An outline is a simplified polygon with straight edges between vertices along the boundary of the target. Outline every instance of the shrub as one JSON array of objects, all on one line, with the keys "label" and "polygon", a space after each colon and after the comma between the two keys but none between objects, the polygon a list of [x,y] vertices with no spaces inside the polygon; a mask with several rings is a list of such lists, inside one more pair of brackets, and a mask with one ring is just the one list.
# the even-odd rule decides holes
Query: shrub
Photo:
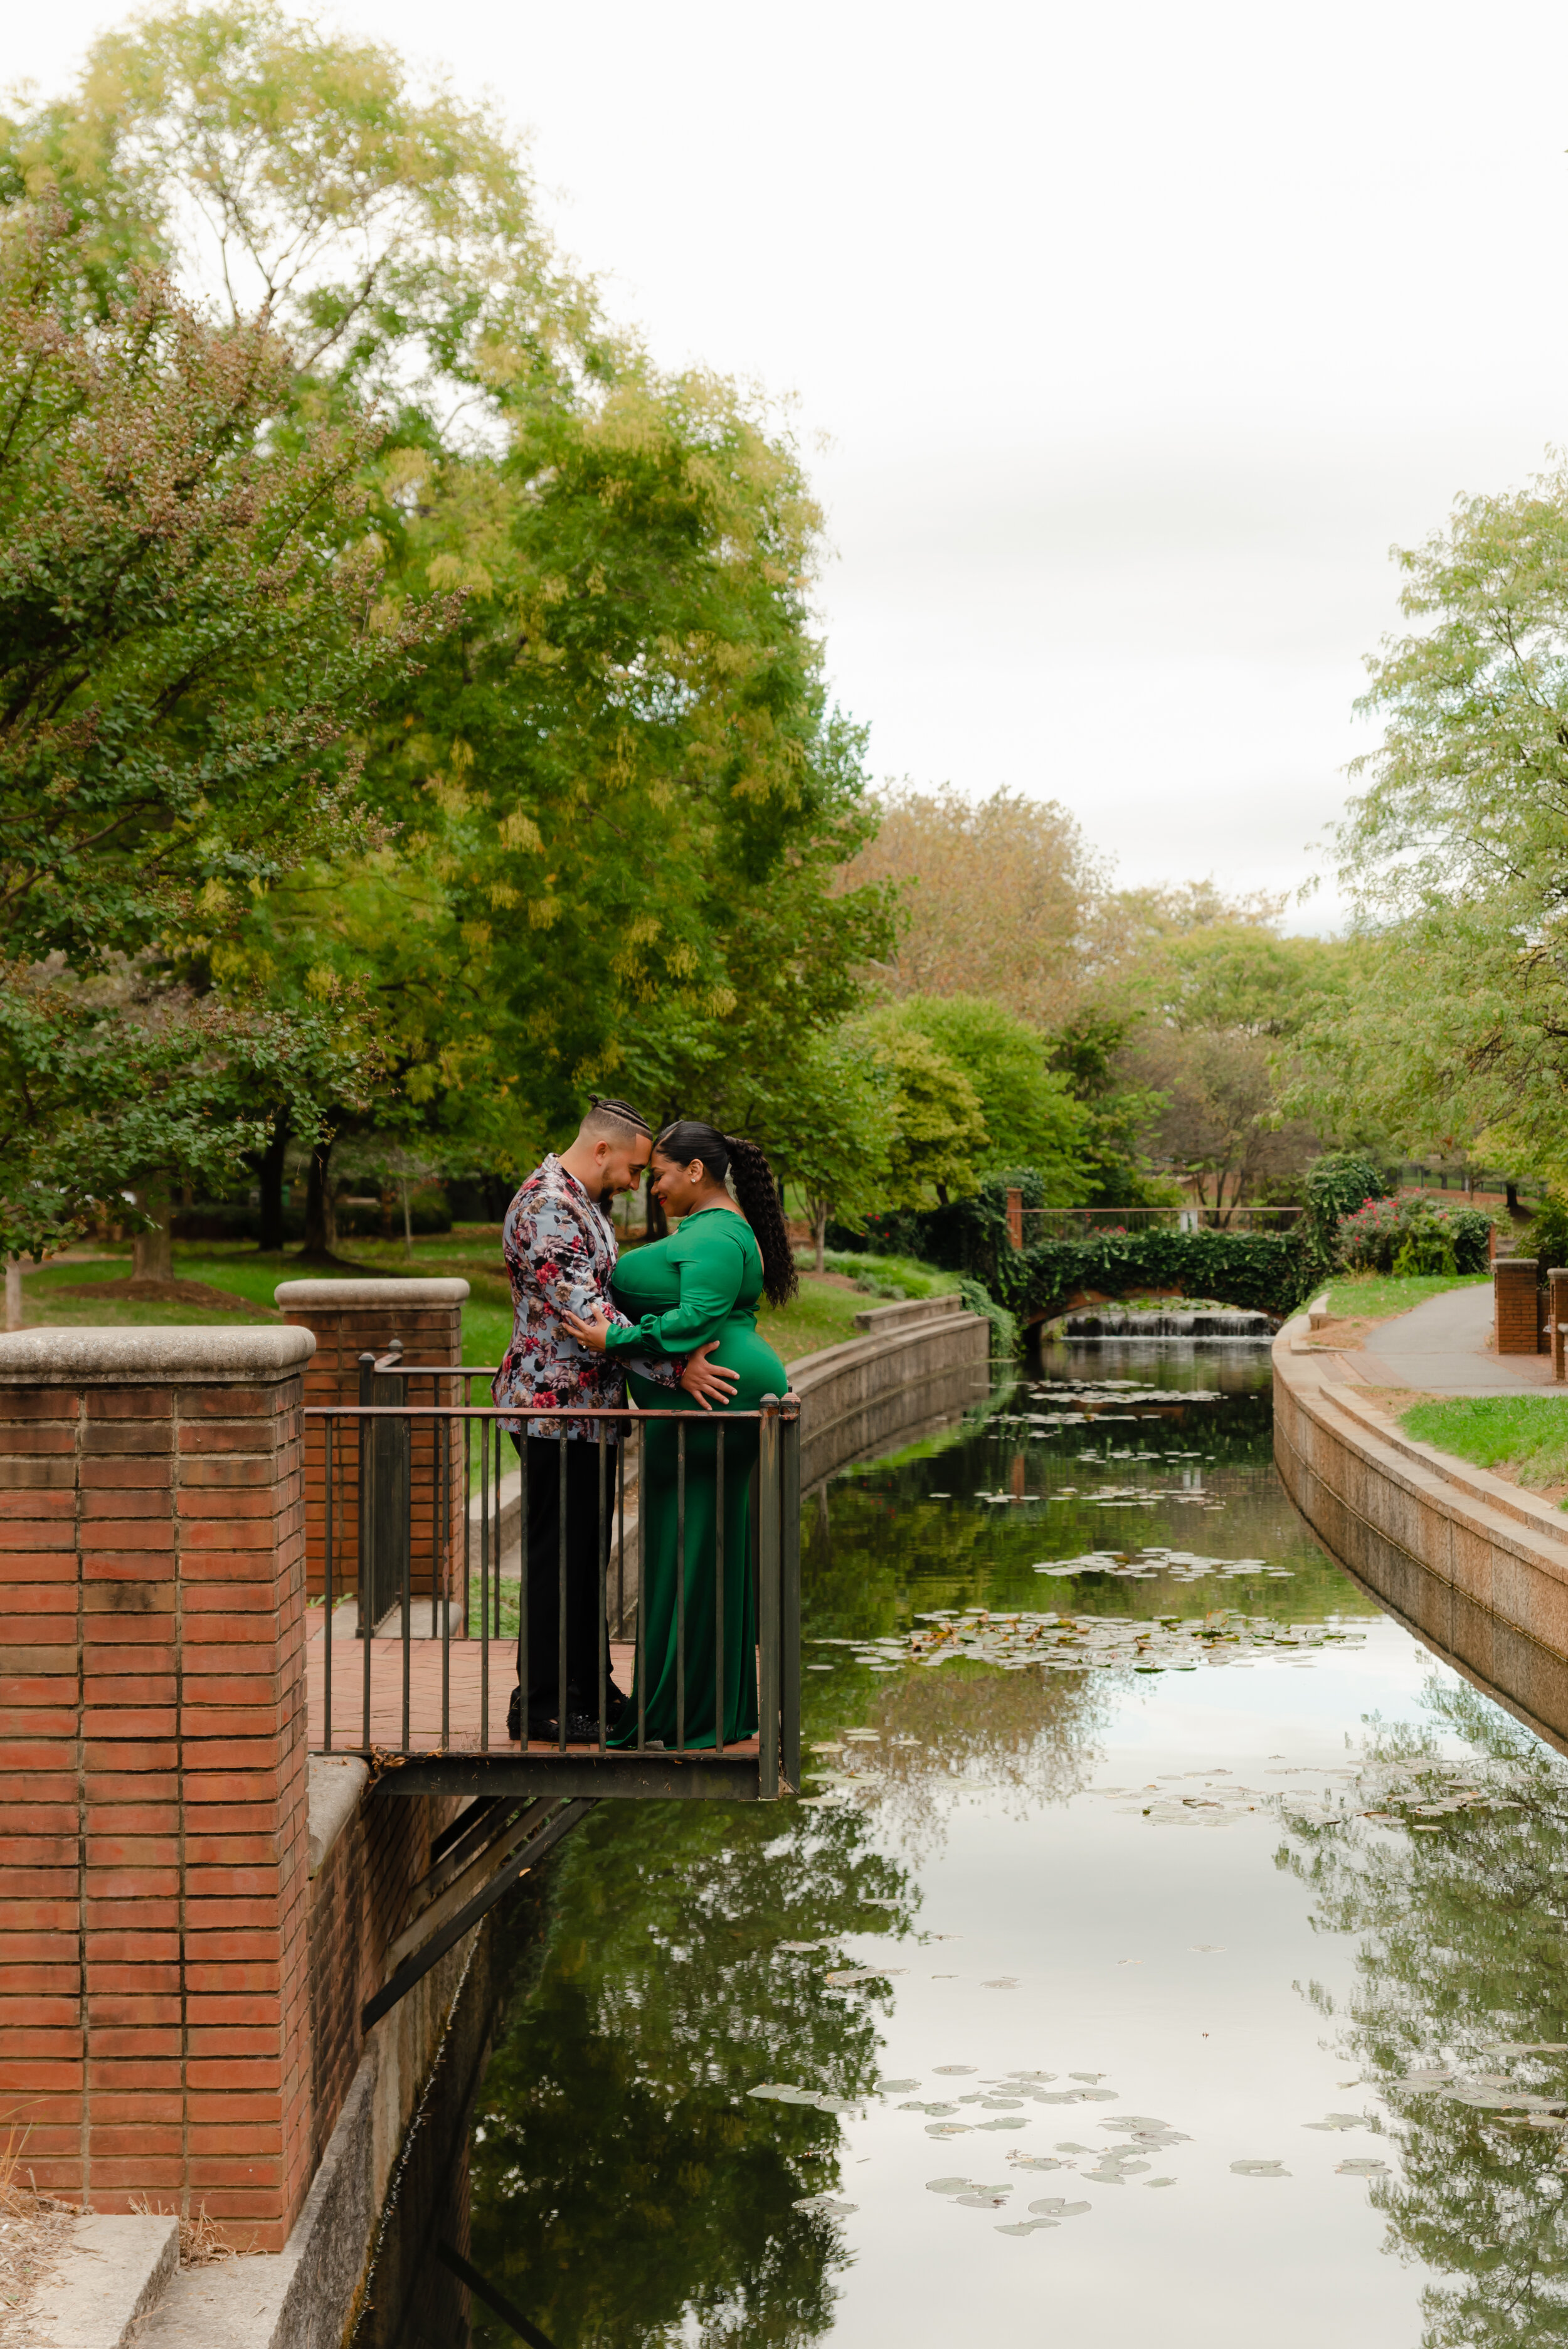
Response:
[{"label": "shrub", "polygon": [[1515,1253],[1534,1254],[1550,1268],[1568,1267],[1568,1194],[1553,1186],[1537,1210],[1532,1224],[1514,1245]]},{"label": "shrub", "polygon": [[1092,1234],[1080,1239],[1044,1241],[1000,1258],[996,1288],[1004,1300],[1017,1314],[1031,1317],[1060,1310],[1068,1296],[1088,1289],[1119,1297],[1133,1290],[1166,1289],[1283,1317],[1296,1308],[1305,1293],[1312,1271],[1295,1234],[1167,1230]]},{"label": "shrub", "polygon": [[1356,1211],[1341,1217],[1335,1235],[1334,1254],[1346,1269],[1435,1275],[1486,1272],[1492,1217],[1482,1209],[1449,1205],[1416,1194],[1387,1198],[1368,1197]]}]

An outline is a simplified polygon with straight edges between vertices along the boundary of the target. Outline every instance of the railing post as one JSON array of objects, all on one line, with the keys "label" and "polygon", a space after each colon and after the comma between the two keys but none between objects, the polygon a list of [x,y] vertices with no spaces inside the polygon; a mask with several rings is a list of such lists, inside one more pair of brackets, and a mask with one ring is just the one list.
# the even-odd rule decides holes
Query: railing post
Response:
[{"label": "railing post", "polygon": [[1010,1245],[1016,1250],[1021,1249],[1024,1243],[1023,1220],[1023,1200],[1021,1189],[1010,1187],[1006,1193],[1006,1219]]},{"label": "railing post", "polygon": [[776,1800],[779,1791],[781,1653],[780,1558],[782,1528],[779,1433],[780,1405],[779,1397],[767,1393],[762,1399],[759,1428],[758,1544],[758,1632],[760,1653],[758,1703],[759,1738],[759,1797],[764,1800]]},{"label": "railing post", "polygon": [[1568,1268],[1552,1268],[1548,1270],[1549,1329],[1553,1381],[1561,1384],[1568,1376],[1568,1339],[1565,1335],[1565,1325],[1568,1321]]},{"label": "railing post", "polygon": [[781,1772],[790,1790],[798,1792],[800,1785],[801,1691],[800,1458],[800,1398],[790,1391],[782,1400],[779,1426],[780,1472],[780,1616]]}]

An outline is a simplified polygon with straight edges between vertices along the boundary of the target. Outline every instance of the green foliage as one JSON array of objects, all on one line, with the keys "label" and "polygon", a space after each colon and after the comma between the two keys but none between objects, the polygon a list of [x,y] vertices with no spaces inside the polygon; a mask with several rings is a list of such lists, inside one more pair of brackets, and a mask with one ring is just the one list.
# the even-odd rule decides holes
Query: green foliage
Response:
[{"label": "green foliage", "polygon": [[895,1016],[901,1023],[923,1035],[971,1081],[990,1140],[980,1164],[1027,1163],[1042,1176],[1044,1205],[1077,1205],[1082,1195],[1081,1153],[1088,1124],[1066,1077],[1049,1066],[1047,1043],[1037,1030],[999,1003],[978,995],[912,995],[898,1001]]},{"label": "green foliage", "polygon": [[1377,1164],[1363,1153],[1346,1152],[1318,1156],[1305,1173],[1304,1190],[1309,1216],[1319,1237],[1326,1243],[1333,1240],[1343,1220],[1368,1201],[1385,1198],[1388,1187]]},{"label": "green foliage", "polygon": [[1340,833],[1341,873],[1361,921],[1345,1000],[1313,1030],[1306,1090],[1336,1123],[1379,1121],[1407,1149],[1486,1138],[1486,1150],[1522,1167],[1561,1172],[1568,991],[1562,916],[1568,904],[1568,871],[1562,854],[1563,793],[1568,787],[1568,472],[1557,471],[1517,493],[1463,501],[1446,530],[1399,556],[1407,582],[1401,603],[1418,630],[1390,643],[1373,663],[1364,709],[1385,724],[1381,747],[1355,768],[1365,785]]},{"label": "green foliage", "polygon": [[1336,1230],[1333,1252],[1337,1261],[1350,1268],[1406,1274],[1447,1275],[1486,1272],[1491,1261],[1491,1215],[1481,1209],[1449,1205],[1420,1194],[1404,1194],[1389,1198],[1371,1198],[1355,1212],[1342,1217]]},{"label": "green foliage", "polygon": [[991,1353],[994,1360],[1009,1358],[1020,1350],[1021,1332],[1017,1318],[980,1282],[971,1279],[961,1281],[961,1293],[966,1310],[982,1316],[990,1322],[992,1333]]},{"label": "green foliage", "polygon": [[1511,1247],[1510,1253],[1532,1254],[1544,1260],[1549,1268],[1568,1266],[1568,1190],[1553,1185],[1537,1209],[1527,1231]]},{"label": "green foliage", "polygon": [[1144,1146],[1169,1099],[1155,1087],[1128,1081],[1124,1053],[1133,1024],[1131,1013],[1087,1010],[1047,1038],[1047,1065],[1065,1079],[1078,1104],[1084,1122],[1078,1146],[1082,1189],[1072,1204],[1119,1209],[1181,1204],[1179,1186],[1150,1173]]},{"label": "green foliage", "polygon": [[216,333],[157,278],[103,324],[82,323],[78,246],[52,211],[27,207],[0,219],[0,1247],[32,1251],[69,1228],[78,1206],[158,1172],[205,1183],[235,1172],[279,1100],[309,1123],[325,1094],[353,1098],[376,1073],[377,1050],[330,983],[289,1007],[247,984],[213,988],[213,971],[257,895],[310,854],[354,853],[375,836],[359,795],[352,721],[410,667],[409,652],[445,616],[424,600],[385,614],[373,556],[335,551],[363,506],[356,478],[371,443],[362,425],[277,433],[292,382],[287,353],[259,327]]},{"label": "green foliage", "polygon": [[1137,1290],[1164,1288],[1283,1317],[1296,1308],[1305,1292],[1301,1253],[1295,1236],[1202,1230],[1195,1232],[1160,1230],[1138,1233],[1102,1233],[1079,1240],[1047,1241],[998,1257],[996,1284],[1003,1300],[1023,1319],[1058,1312],[1068,1296],[1091,1288],[1112,1297]]},{"label": "green foliage", "polygon": [[[197,10],[167,9],[100,43],[77,97],[0,127],[0,193],[53,183],[81,225],[75,296],[84,314],[103,305],[149,251],[224,288],[234,313],[263,296],[286,344],[273,441],[282,465],[323,445],[322,416],[343,419],[345,512],[314,518],[330,578],[362,584],[377,626],[393,646],[436,601],[454,626],[381,701],[356,747],[372,823],[345,833],[323,761],[317,841],[276,855],[236,830],[192,980],[293,1006],[335,997],[385,1063],[381,1102],[347,1084],[331,1101],[331,1128],[401,1123],[449,1164],[515,1168],[574,1122],[589,1086],[631,1093],[655,1116],[694,1111],[815,1161],[849,1207],[858,1156],[876,1160],[874,1102],[846,1119],[822,1052],[892,938],[887,891],[835,885],[869,829],[858,731],[828,709],[809,600],[820,523],[790,434],[767,403],[707,373],[662,374],[552,255],[525,161],[494,119],[437,88],[419,97],[393,52],[321,33],[250,0]],[[363,708],[313,643],[306,609],[294,655],[346,714]],[[355,400],[373,390],[389,424],[375,446],[352,426]]]},{"label": "green foliage", "polygon": [[888,1210],[915,1211],[948,1198],[971,1195],[980,1187],[976,1165],[989,1141],[976,1090],[969,1078],[917,1028],[903,1019],[900,1006],[883,1006],[854,1021],[845,1033],[849,1050],[864,1051],[887,1075],[892,1087],[892,1136],[888,1154],[888,1174],[883,1195]]}]

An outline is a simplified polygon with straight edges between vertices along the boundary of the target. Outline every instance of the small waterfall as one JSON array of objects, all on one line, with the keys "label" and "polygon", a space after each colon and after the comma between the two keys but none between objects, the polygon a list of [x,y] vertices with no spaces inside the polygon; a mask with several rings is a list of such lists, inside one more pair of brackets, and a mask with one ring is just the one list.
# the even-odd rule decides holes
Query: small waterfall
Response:
[{"label": "small waterfall", "polygon": [[1064,1336],[1077,1339],[1185,1338],[1272,1340],[1279,1325],[1272,1317],[1260,1311],[1209,1309],[1124,1311],[1095,1308],[1069,1312],[1051,1326]]}]

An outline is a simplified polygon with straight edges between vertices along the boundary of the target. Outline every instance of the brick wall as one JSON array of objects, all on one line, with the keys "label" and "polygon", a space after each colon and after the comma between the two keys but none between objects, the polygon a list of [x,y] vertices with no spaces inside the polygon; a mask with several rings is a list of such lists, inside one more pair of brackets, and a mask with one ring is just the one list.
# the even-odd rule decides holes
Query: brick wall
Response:
[{"label": "brick wall", "polygon": [[[457,1367],[462,1361],[461,1311],[469,1286],[460,1279],[349,1279],[286,1282],[274,1291],[287,1323],[310,1330],[317,1347],[305,1376],[305,1402],[311,1407],[358,1403],[362,1355],[383,1356],[400,1339],[404,1362]],[[414,1423],[411,1437],[411,1588],[428,1598],[437,1585],[454,1589],[452,1560],[459,1553],[466,1496],[460,1424]],[[307,1423],[306,1486],[309,1511],[308,1588],[316,1597],[325,1589],[325,1498],[328,1429],[335,1425],[338,1467],[334,1482],[334,1588],[353,1587],[358,1532],[352,1464],[358,1438],[356,1422]],[[380,1400],[404,1399],[415,1404],[458,1404],[466,1400],[461,1381],[427,1377],[390,1385]],[[437,1541],[443,1443],[446,1455],[445,1541]]]},{"label": "brick wall", "polygon": [[204,2207],[238,2240],[280,2249],[312,2170],[304,1639],[304,1558],[300,1407],[308,1336],[288,1330],[26,1332],[0,1337],[0,1540],[5,1551],[3,1775],[8,1896],[0,1933],[0,2101],[30,2128],[24,2157],[39,2186],[113,2211],[145,2195],[170,2207]]}]

